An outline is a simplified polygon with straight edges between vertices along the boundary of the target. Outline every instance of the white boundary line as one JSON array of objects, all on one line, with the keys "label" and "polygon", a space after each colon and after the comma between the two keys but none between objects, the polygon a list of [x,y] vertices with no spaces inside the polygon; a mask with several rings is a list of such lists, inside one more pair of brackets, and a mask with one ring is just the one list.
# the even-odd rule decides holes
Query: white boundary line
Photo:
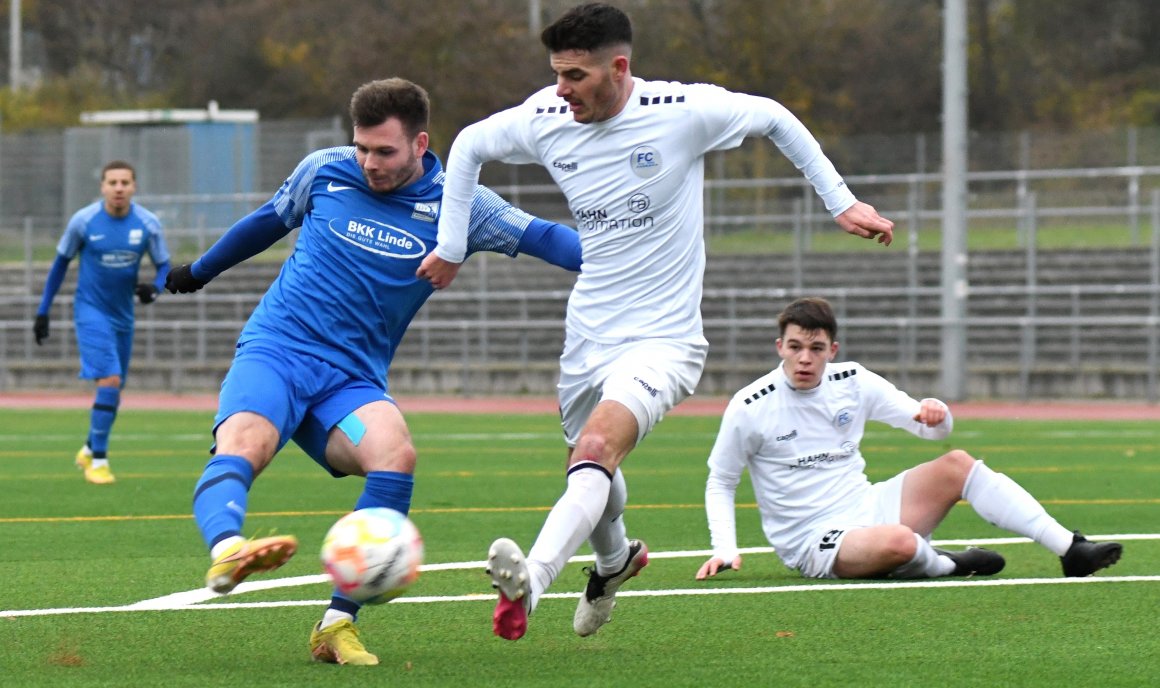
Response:
[{"label": "white boundary line", "polygon": [[[617,594],[624,597],[651,597],[741,594],[767,594],[797,592],[875,590],[1074,584],[1126,583],[1133,582],[1160,582],[1160,575],[1150,576],[1108,576],[1077,578],[957,579],[890,582],[804,583],[763,587],[728,587],[660,590],[625,590]],[[201,604],[222,597],[202,588],[119,606],[16,610],[0,610],[0,618],[119,612],[213,610],[311,606],[324,606],[330,600],[298,600],[265,602]],[[233,594],[307,585],[322,584],[328,580],[325,574],[312,575],[241,583]],[[495,600],[494,594],[470,594],[454,596],[404,596],[391,603],[473,602]],[[1031,543],[1030,539],[1019,537],[960,540],[938,540],[931,543],[937,546],[952,545],[970,546]],[[423,572],[485,568],[485,561],[473,562],[454,562],[421,566]],[[707,557],[713,553],[709,550],[650,552],[649,556],[654,559]],[[1114,534],[1088,537],[1093,540],[1159,540],[1160,534]],[[544,593],[543,599],[577,598],[580,593]],[[741,548],[741,554],[772,553],[771,547]],[[593,556],[573,557],[569,562],[591,562]]]}]

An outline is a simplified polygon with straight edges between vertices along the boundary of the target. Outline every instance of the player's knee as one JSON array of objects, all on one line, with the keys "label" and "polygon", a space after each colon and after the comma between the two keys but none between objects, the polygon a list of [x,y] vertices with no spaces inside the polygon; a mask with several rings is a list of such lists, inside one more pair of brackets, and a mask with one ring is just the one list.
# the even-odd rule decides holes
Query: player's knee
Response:
[{"label": "player's knee", "polygon": [[388,470],[396,471],[402,473],[413,474],[417,463],[417,452],[410,441],[399,444],[391,453]]},{"label": "player's knee", "polygon": [[105,377],[96,380],[96,386],[101,387],[105,387],[120,388],[122,385],[122,378],[118,375],[114,375]]},{"label": "player's knee", "polygon": [[256,471],[260,471],[269,464],[278,448],[278,436],[276,430],[272,433],[264,432],[264,428],[256,428],[245,425],[224,424],[219,427],[215,437],[216,454],[242,456],[254,467]]},{"label": "player's knee", "polygon": [[963,483],[974,467],[976,461],[970,454],[963,450],[959,449],[955,449],[942,456],[937,459],[941,470],[946,474],[948,479]]},{"label": "player's knee", "polygon": [[917,551],[917,544],[913,530],[903,525],[898,525],[887,532],[882,540],[883,558],[890,563],[889,570],[907,563],[913,559]]},{"label": "player's knee", "polygon": [[589,461],[603,464],[608,443],[607,438],[600,433],[586,432],[579,438],[570,458],[570,465],[583,461]]}]

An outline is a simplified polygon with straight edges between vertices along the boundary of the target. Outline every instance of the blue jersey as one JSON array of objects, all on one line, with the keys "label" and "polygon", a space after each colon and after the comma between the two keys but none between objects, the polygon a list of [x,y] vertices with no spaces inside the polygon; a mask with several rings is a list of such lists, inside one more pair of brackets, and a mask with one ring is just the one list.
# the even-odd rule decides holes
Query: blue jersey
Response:
[{"label": "blue jersey", "polygon": [[[302,227],[294,251],[244,327],[238,345],[259,339],[321,358],[354,377],[383,385],[391,360],[413,316],[434,291],[429,282],[415,275],[422,260],[434,247],[444,179],[441,163],[431,151],[423,157],[424,174],[419,180],[387,194],[370,190],[358,165],[354,147],[346,146],[321,150],[306,156],[270,201],[286,228]],[[487,250],[514,256],[533,217],[512,206],[486,187],[478,187],[471,208],[468,252]]]},{"label": "blue jersey", "polygon": [[155,266],[171,260],[161,230],[161,223],[153,213],[133,202],[125,217],[113,217],[105,209],[103,201],[98,201],[74,213],[57,247],[57,254],[69,260],[80,255],[74,311],[77,320],[96,318],[107,319],[117,330],[132,328],[134,321],[134,293],[142,257],[147,251]]}]

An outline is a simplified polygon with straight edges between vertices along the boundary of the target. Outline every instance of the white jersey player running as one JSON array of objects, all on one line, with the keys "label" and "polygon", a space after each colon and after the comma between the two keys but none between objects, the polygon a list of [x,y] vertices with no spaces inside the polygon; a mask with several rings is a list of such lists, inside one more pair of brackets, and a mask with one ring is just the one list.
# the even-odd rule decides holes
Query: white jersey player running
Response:
[{"label": "white jersey player running", "polygon": [[867,479],[860,445],[867,420],[881,421],[925,439],[939,440],[949,436],[954,423],[948,407],[938,399],[915,400],[881,377],[854,362],[831,363],[838,350],[837,323],[829,303],[818,297],[793,301],[779,316],[780,336],[776,343],[782,365],[736,393],[728,406],[710,458],[705,500],[713,553],[695,575],[702,580],[728,568],[740,568],[734,512],[735,491],[745,469],[750,473],[765,535],[786,566],[815,578],[857,578],[886,576],[912,578],[998,573],[1006,563],[1000,554],[975,547],[957,553],[934,548],[928,543],[932,532],[959,499],[967,500],[986,521],[1034,540],[1060,556],[1065,576],[1086,576],[1117,561],[1123,548],[1116,542],[1093,543],[1062,526],[1021,486],[958,449],[873,486]]},{"label": "white jersey player running", "polygon": [[525,563],[521,549],[511,540],[499,540],[488,554],[493,580],[501,592],[493,627],[499,636],[515,640],[525,633],[527,615],[572,554],[588,539],[597,557],[573,622],[578,635],[594,634],[609,618],[617,588],[648,562],[644,542],[628,540],[622,517],[628,491],[618,464],[671,409],[694,391],[708,351],[699,314],[705,261],[702,200],[705,153],[737,147],[747,136],[767,136],[803,172],[843,230],[889,244],[893,225],[868,205],[857,201],[809,131],[781,105],[770,99],[730,92],[720,87],[634,79],[630,71],[632,24],[623,12],[605,4],[590,4],[571,9],[541,35],[558,81],[517,106],[463,129],[451,147],[436,250],[423,261],[418,273],[439,289],[451,283],[464,256],[467,203],[484,161],[543,164],[564,193],[580,233],[584,265],[568,304],[559,386],[563,431],[569,449],[567,489],[548,517]]}]

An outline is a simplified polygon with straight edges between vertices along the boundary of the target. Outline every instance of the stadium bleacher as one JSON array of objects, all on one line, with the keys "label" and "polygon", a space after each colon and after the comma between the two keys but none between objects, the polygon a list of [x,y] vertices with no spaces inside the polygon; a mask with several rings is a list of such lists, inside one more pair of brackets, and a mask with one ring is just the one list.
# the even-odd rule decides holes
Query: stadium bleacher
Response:
[{"label": "stadium bleacher", "polygon": [[[1033,284],[1029,285],[1026,254],[1020,250],[972,253],[969,264],[968,341],[969,392],[972,397],[1060,396],[1146,398],[1156,334],[1146,318],[1157,316],[1157,299],[1147,250],[1038,251]],[[772,366],[776,313],[799,292],[821,294],[832,300],[842,322],[842,354],[895,377],[918,394],[936,393],[940,361],[940,255],[921,253],[911,269],[905,252],[803,254],[798,274],[784,255],[713,255],[708,262],[702,311],[712,349],[699,392],[725,395]],[[574,276],[532,259],[480,255],[467,262],[454,287],[434,295],[415,320],[392,366],[391,387],[397,393],[512,394],[553,392],[565,304]],[[137,390],[214,391],[229,364],[237,332],[280,266],[273,263],[254,262],[235,267],[192,298],[166,295],[151,307],[140,307],[131,383]],[[69,311],[75,268],[53,307],[53,337],[41,348],[31,342],[31,317],[46,266],[34,266],[31,284],[25,266],[0,266],[0,389],[75,388],[77,367]]]}]

